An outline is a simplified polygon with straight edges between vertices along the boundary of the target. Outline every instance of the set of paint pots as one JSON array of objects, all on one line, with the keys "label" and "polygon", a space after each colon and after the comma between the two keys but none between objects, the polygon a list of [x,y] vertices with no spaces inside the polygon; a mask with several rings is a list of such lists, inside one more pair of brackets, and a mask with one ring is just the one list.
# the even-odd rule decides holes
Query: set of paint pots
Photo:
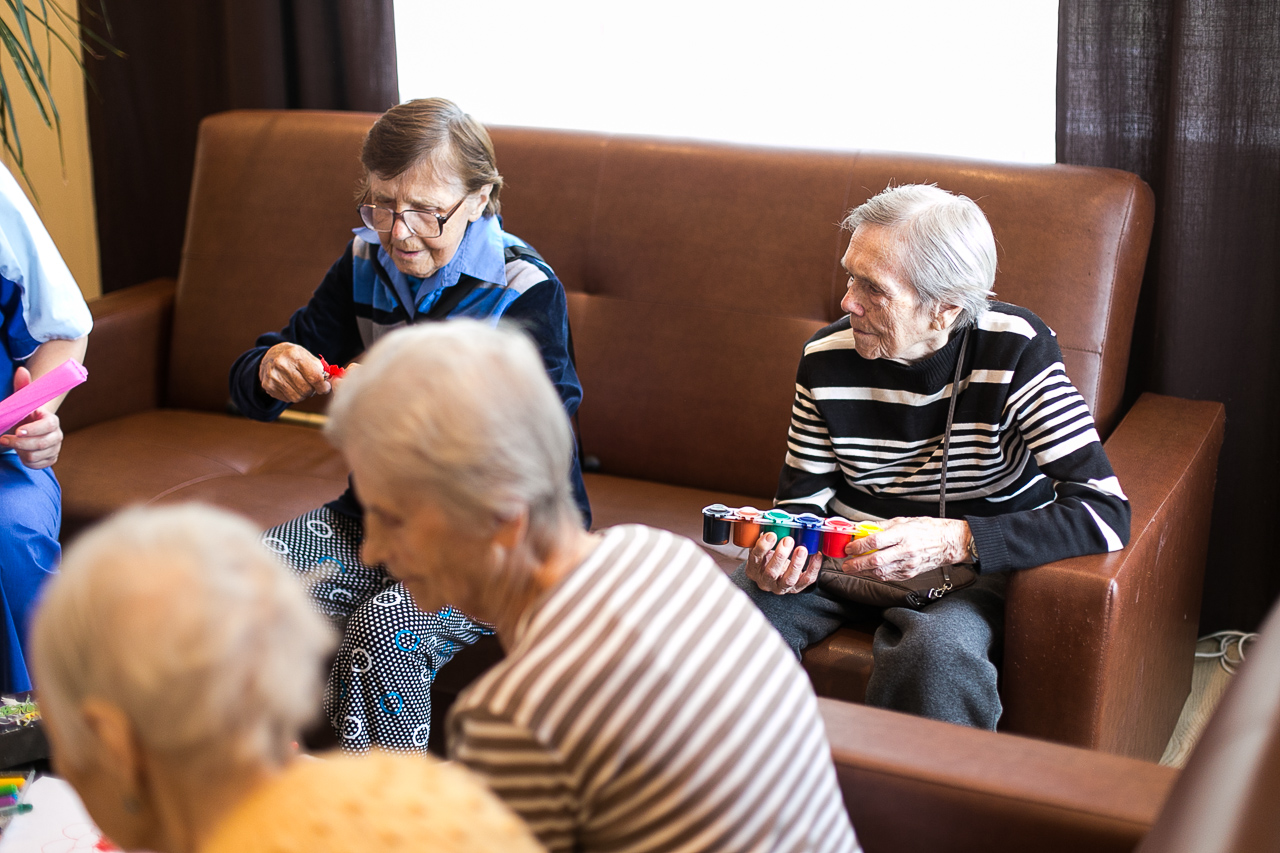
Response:
[{"label": "set of paint pots", "polygon": [[761,511],[753,507],[729,508],[719,503],[703,508],[703,542],[713,545],[724,545],[731,540],[735,545],[746,548],[754,546],[759,536],[771,532],[780,540],[787,535],[811,554],[819,550],[826,556],[844,560],[849,542],[882,530],[878,525],[866,521],[857,523],[838,517],[823,518],[809,513],[794,515],[779,509]]}]

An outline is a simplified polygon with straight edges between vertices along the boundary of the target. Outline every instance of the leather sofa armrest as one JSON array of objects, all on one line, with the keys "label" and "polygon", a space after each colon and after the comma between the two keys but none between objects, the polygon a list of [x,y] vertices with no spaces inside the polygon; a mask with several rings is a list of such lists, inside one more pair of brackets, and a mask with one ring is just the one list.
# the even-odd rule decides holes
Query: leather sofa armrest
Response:
[{"label": "leather sofa armrest", "polygon": [[916,851],[994,853],[1001,851],[1131,851],[1152,826],[1178,775],[1177,770],[1134,759],[1010,735],[977,730],[822,697],[819,701],[845,803],[860,841],[868,853]]},{"label": "leather sofa armrest", "polygon": [[1015,574],[1010,580],[1006,618],[1002,728],[1025,735],[1151,760],[1160,758],[1190,689],[1218,454],[1222,442],[1225,416],[1222,404],[1143,394],[1106,443],[1106,450],[1132,506],[1131,539],[1123,551],[1062,561]]},{"label": "leather sofa armrest", "polygon": [[64,431],[68,432],[110,419],[160,406],[167,370],[176,282],[173,278],[162,278],[110,293],[89,302],[94,321],[85,361],[90,380],[70,394],[59,411]]}]

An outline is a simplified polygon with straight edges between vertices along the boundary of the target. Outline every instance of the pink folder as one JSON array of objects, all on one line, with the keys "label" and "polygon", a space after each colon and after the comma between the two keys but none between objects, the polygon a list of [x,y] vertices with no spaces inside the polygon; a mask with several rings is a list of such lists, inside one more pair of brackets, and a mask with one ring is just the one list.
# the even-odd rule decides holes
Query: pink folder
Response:
[{"label": "pink folder", "polygon": [[86,381],[88,374],[84,367],[73,359],[69,359],[60,365],[0,402],[0,434],[7,432],[41,406]]}]

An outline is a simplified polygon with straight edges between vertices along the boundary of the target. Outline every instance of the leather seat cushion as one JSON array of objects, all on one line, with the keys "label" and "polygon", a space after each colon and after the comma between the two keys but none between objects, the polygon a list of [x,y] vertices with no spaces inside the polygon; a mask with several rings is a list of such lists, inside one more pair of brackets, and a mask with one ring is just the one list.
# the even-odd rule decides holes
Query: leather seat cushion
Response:
[{"label": "leather seat cushion", "polygon": [[265,528],[287,521],[338,496],[346,487],[347,467],[341,456],[316,429],[283,424],[264,423],[221,415],[177,410],[155,410],[103,422],[68,434],[56,470],[63,489],[63,542],[68,540],[86,526],[129,504],[202,501],[237,511]]}]

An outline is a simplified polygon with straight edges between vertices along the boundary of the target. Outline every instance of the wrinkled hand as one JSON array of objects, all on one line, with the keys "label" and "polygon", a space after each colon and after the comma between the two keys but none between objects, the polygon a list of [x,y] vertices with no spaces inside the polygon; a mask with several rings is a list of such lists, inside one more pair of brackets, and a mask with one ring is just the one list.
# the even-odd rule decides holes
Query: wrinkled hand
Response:
[{"label": "wrinkled hand", "polygon": [[259,381],[264,391],[273,398],[289,403],[295,403],[317,394],[328,394],[332,387],[324,372],[320,360],[304,348],[296,344],[285,342],[271,347],[264,356],[259,366]]},{"label": "wrinkled hand", "polygon": [[[0,446],[15,449],[21,462],[30,469],[38,469],[50,467],[57,461],[63,441],[63,435],[57,415],[42,408],[37,410],[15,426],[13,433],[0,436]],[[31,376],[26,367],[18,367],[14,374],[13,387],[15,392],[31,383]]]},{"label": "wrinkled hand", "polygon": [[946,565],[968,561],[969,526],[964,520],[923,517],[900,518],[881,523],[882,531],[851,541],[846,551],[849,556],[842,564],[842,571],[888,580],[906,580],[926,571]]},{"label": "wrinkled hand", "polygon": [[779,543],[775,534],[771,532],[760,536],[750,552],[746,564],[746,575],[762,590],[777,594],[784,594],[798,592],[813,584],[817,578],[822,561],[822,553],[808,554],[805,548],[796,546],[792,537],[784,537]]}]

